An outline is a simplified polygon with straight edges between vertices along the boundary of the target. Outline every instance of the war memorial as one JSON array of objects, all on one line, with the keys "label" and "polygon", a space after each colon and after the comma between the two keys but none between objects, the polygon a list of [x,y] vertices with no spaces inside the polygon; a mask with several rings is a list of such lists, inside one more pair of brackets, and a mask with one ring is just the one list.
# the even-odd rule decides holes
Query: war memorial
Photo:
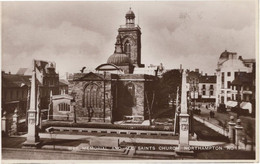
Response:
[{"label": "war memorial", "polygon": [[[60,82],[59,75],[55,61],[39,60],[33,59],[28,84],[22,86],[28,87],[26,99],[27,103],[26,112],[22,114],[19,106],[6,106],[2,113],[1,127],[2,131],[2,160],[21,160],[21,162],[29,162],[28,160],[40,160],[48,163],[52,160],[67,160],[67,162],[79,160],[111,160],[158,160],[196,162],[196,160],[208,160],[212,162],[223,159],[228,161],[237,160],[251,162],[257,160],[256,153],[257,147],[255,134],[256,128],[247,123],[254,120],[252,112],[245,116],[241,114],[236,117],[232,112],[229,116],[223,112],[219,112],[221,105],[215,107],[210,98],[200,103],[195,97],[196,83],[191,81],[192,77],[190,69],[183,69],[181,63],[178,69],[165,70],[162,64],[154,66],[147,66],[141,62],[142,55],[141,50],[141,28],[136,22],[136,15],[131,7],[125,14],[125,24],[120,26],[116,32],[114,52],[107,56],[107,63],[98,63],[94,70],[89,71],[85,70],[88,63],[86,57],[86,65],[82,65],[82,71],[71,74],[66,84]],[[215,125],[216,118],[224,116],[226,120]],[[205,77],[198,77],[204,80],[202,86],[207,82],[211,85],[206,74]],[[238,87],[239,82],[230,84]],[[222,54],[219,60],[223,60]],[[5,109],[13,109],[11,112]],[[5,77],[12,75],[5,75],[1,75]],[[210,117],[207,115],[210,110]]]}]

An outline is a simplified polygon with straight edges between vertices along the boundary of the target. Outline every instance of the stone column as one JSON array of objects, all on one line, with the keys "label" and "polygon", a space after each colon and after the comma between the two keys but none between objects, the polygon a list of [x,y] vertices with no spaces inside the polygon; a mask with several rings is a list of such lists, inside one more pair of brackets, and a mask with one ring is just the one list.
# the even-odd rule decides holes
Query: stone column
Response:
[{"label": "stone column", "polygon": [[189,117],[187,105],[187,96],[186,79],[186,75],[185,71],[183,71],[182,76],[182,85],[181,102],[181,112],[179,116],[180,123],[179,130],[179,151],[189,151],[189,147],[188,149],[189,143]]},{"label": "stone column", "polygon": [[1,126],[2,132],[5,132],[3,133],[7,134],[7,122],[6,115],[6,111],[4,111],[3,114],[1,122]]},{"label": "stone column", "polygon": [[234,121],[234,117],[232,116],[230,116],[230,121],[228,122],[229,128],[228,137],[231,143],[234,143],[235,139],[234,137],[234,133],[235,125],[236,125]]},{"label": "stone column", "polygon": [[242,133],[243,127],[241,125],[241,121],[239,118],[237,121],[237,125],[235,127],[235,134],[236,132],[235,137],[235,143],[237,147],[238,150],[239,147],[239,141],[240,141],[242,137]]},{"label": "stone column", "polygon": [[179,136],[179,150],[182,151],[186,151],[190,149],[188,149],[189,145],[189,115],[187,114],[181,113],[179,116],[180,121],[180,125],[179,130],[180,131]]},{"label": "stone column", "polygon": [[14,114],[12,118],[13,122],[12,120],[11,131],[11,135],[17,135],[18,131],[18,122],[19,120],[18,117],[19,119],[17,107],[14,112]]},{"label": "stone column", "polygon": [[27,111],[28,115],[28,127],[27,140],[23,143],[23,147],[26,148],[36,148],[38,147],[40,143],[39,141],[38,128],[36,125],[36,117],[37,113],[36,108],[37,103],[36,96],[36,74],[34,70],[33,70],[32,74],[31,87],[30,106],[30,109]]}]

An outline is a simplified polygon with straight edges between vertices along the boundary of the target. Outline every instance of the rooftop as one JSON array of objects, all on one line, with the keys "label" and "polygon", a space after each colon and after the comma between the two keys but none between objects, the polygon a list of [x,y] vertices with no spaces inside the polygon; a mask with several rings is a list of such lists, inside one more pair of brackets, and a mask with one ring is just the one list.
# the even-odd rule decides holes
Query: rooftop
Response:
[{"label": "rooftop", "polygon": [[14,74],[2,74],[2,87],[9,88],[14,88],[26,86],[30,86],[31,84],[30,80],[31,76],[14,75],[12,75]]}]

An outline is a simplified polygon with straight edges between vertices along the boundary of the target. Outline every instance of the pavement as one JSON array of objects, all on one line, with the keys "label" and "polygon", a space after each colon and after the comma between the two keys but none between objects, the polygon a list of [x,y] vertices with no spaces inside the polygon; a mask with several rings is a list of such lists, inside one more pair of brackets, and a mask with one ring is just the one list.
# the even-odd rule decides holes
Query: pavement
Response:
[{"label": "pavement", "polygon": [[[80,135],[62,134],[54,134],[50,135],[49,133],[41,133],[39,134],[40,138],[46,138],[51,139],[55,138],[55,139],[74,140],[90,140],[94,139],[96,140],[98,138],[104,140],[102,141],[107,141],[118,140],[121,142],[126,141],[124,142],[139,143],[153,144],[168,145],[177,145],[179,144],[179,140],[165,139],[157,138],[159,139],[144,138],[140,138],[136,137],[132,138],[128,137],[122,137],[118,136],[116,137],[106,136],[102,136],[84,135]],[[209,146],[220,145],[225,144],[225,142],[221,142],[205,141],[189,141],[189,145],[194,146]],[[26,137],[26,133],[25,135],[20,136],[22,137]]]},{"label": "pavement", "polygon": [[[221,122],[223,124],[229,125],[227,124],[230,120],[230,116],[234,116],[235,120],[237,118],[237,114],[233,112],[220,113],[220,112],[215,111],[213,107],[208,107],[208,109],[206,109],[205,105],[210,103],[205,103],[200,107],[201,111],[201,114],[196,116],[198,116],[201,117],[213,124],[218,125],[220,126]],[[241,125],[245,128],[247,123],[252,123],[250,124],[255,125],[255,118],[253,118],[250,116],[241,116],[238,118],[242,120]],[[213,110],[214,112],[215,113],[214,118],[210,118],[210,111]]]}]

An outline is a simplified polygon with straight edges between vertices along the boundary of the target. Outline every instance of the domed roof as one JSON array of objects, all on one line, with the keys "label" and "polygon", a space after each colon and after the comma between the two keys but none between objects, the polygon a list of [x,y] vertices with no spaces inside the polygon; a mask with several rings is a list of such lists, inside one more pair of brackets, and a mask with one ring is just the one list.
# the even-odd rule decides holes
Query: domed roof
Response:
[{"label": "domed roof", "polygon": [[126,14],[125,18],[133,18],[131,19],[135,18],[135,14],[134,13],[131,9],[131,7],[128,12]]},{"label": "domed roof", "polygon": [[225,62],[225,61],[229,60],[229,56],[233,54],[235,54],[237,53],[229,52],[226,50],[223,52],[222,52],[219,58],[218,62],[218,66],[219,66]]},{"label": "domed roof", "polygon": [[227,59],[228,57],[229,52],[226,50],[222,53],[221,54],[219,59]]},{"label": "domed roof", "polygon": [[107,61],[108,64],[113,64],[119,66],[124,66],[122,65],[130,64],[131,62],[130,58],[125,54],[121,53],[115,53],[109,57]]}]

